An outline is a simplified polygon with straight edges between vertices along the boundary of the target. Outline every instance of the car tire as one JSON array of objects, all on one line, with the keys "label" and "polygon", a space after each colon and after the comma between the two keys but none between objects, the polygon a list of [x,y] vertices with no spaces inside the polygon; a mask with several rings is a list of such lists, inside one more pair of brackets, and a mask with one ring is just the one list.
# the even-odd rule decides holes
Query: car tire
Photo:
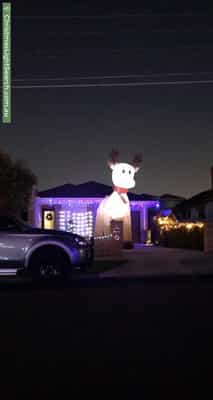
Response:
[{"label": "car tire", "polygon": [[51,281],[57,279],[68,280],[71,274],[71,269],[70,262],[67,255],[64,251],[57,247],[53,246],[45,246],[40,249],[35,251],[32,255],[30,259],[29,265],[29,269],[31,273],[32,279],[34,282],[43,281]]}]

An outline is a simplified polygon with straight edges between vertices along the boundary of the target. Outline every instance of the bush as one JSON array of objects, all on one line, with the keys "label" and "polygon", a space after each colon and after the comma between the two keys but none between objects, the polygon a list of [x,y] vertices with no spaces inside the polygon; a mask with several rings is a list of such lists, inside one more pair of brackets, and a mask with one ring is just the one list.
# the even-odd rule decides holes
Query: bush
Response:
[{"label": "bush", "polygon": [[196,227],[190,231],[188,231],[184,227],[176,230],[162,231],[160,237],[160,245],[168,247],[179,248],[187,249],[204,250],[204,231],[199,228],[200,227]]}]

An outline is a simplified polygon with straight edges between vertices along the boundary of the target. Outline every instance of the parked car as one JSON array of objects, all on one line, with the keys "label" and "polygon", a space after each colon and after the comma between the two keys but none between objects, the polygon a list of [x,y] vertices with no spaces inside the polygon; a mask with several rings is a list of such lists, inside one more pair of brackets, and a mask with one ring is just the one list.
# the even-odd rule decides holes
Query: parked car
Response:
[{"label": "parked car", "polygon": [[65,278],[69,275],[76,266],[82,268],[92,263],[93,259],[93,243],[76,234],[62,231],[36,228],[25,223],[13,217],[7,216],[0,216],[0,275],[9,275],[25,273],[30,273],[34,279],[48,278],[52,278],[59,275]]}]

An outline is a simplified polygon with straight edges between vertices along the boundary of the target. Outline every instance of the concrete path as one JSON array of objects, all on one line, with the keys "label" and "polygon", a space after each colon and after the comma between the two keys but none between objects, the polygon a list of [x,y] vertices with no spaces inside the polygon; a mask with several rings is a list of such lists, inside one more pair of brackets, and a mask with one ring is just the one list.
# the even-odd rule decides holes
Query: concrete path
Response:
[{"label": "concrete path", "polygon": [[170,274],[193,274],[191,273],[206,274],[213,273],[213,253],[209,254],[194,250],[175,249],[160,247],[144,247],[138,246],[133,250],[124,250],[124,257],[128,261],[122,266],[99,274],[100,278],[109,277],[129,277]]}]

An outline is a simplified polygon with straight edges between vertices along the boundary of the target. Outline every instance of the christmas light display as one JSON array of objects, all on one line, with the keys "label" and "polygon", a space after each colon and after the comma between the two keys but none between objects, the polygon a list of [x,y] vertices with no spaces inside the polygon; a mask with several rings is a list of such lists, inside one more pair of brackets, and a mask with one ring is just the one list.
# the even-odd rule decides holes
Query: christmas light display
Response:
[{"label": "christmas light display", "polygon": [[92,211],[82,212],[72,212],[69,210],[61,210],[63,211],[59,211],[59,229],[78,234],[85,237],[89,237],[89,238],[93,236],[93,216]]},{"label": "christmas light display", "polygon": [[159,226],[161,231],[168,231],[173,229],[174,230],[184,228],[188,231],[190,231],[196,228],[204,229],[204,223],[202,222],[179,222],[174,215],[175,214],[171,214],[168,216],[164,217],[160,216],[154,217],[154,219]]},{"label": "christmas light display", "polygon": [[112,171],[112,181],[114,186],[114,190],[110,196],[106,196],[100,204],[97,211],[96,222],[95,235],[106,235],[110,234],[111,226],[111,221],[114,220],[123,221],[123,241],[131,241],[132,237],[131,222],[130,205],[127,193],[129,189],[135,187],[135,182],[134,177],[135,173],[139,170],[139,166],[141,162],[141,155],[136,155],[133,160],[132,164],[124,163],[120,163],[118,159],[119,155],[117,151],[113,150],[111,154],[108,164]]}]

